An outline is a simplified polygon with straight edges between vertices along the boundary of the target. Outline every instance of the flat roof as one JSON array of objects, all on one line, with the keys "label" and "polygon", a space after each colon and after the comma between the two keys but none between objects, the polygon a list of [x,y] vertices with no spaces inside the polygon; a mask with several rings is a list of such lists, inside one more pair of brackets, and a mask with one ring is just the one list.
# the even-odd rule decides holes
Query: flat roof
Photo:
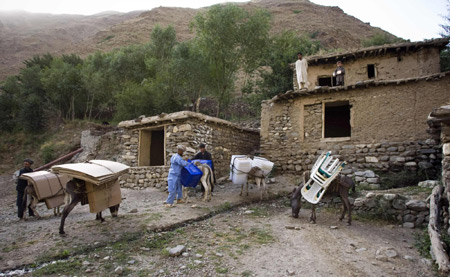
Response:
[{"label": "flat roof", "polygon": [[309,90],[304,89],[300,90],[290,90],[285,93],[281,93],[269,100],[264,100],[270,102],[278,102],[285,101],[291,99],[310,96],[312,95],[330,93],[335,93],[341,91],[346,91],[361,88],[373,87],[385,85],[399,85],[412,82],[423,81],[431,81],[438,80],[446,76],[450,76],[450,71],[446,72],[429,75],[419,77],[399,79],[393,80],[373,80],[361,81],[354,84],[353,85],[343,86],[327,87],[329,86],[317,86],[313,89]]},{"label": "flat roof", "polygon": [[[378,46],[374,46],[360,49],[347,51],[339,53],[332,53],[324,55],[309,56],[304,58],[308,61],[308,65],[315,65],[324,64],[335,63],[339,60],[345,61],[348,60],[353,60],[373,56],[384,55],[388,53],[395,53],[415,51],[419,50],[425,47],[437,47],[443,49],[449,42],[449,38],[440,38],[434,39],[414,42],[404,42],[393,44],[387,44]],[[291,66],[292,67],[296,64],[292,63]]]},{"label": "flat roof", "polygon": [[205,122],[206,123],[210,122],[231,127],[242,130],[242,131],[255,132],[259,133],[259,130],[251,128],[246,128],[239,125],[235,123],[215,117],[210,116],[200,113],[189,111],[174,112],[176,113],[167,114],[163,113],[158,115],[147,117],[140,117],[136,119],[131,120],[123,121],[118,124],[118,127],[133,129],[141,128],[150,126],[154,126],[163,125],[169,123],[176,123],[176,121],[185,119],[194,118]]}]

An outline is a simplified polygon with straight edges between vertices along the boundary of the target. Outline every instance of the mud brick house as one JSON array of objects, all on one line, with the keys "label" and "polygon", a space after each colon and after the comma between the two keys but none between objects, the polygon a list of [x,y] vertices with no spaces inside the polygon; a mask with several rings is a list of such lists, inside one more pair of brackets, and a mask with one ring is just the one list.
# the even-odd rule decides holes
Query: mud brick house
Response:
[{"label": "mud brick house", "polygon": [[[418,42],[408,42],[389,45],[377,46],[336,54],[331,54],[323,56],[316,56],[306,57],[308,64],[308,80],[310,84],[310,89],[319,86],[332,86],[336,84],[335,78],[333,78],[332,74],[336,68],[336,61],[342,61],[346,70],[345,81],[346,85],[354,84],[361,81],[372,80],[376,81],[383,80],[392,80],[436,74],[440,72],[440,52],[448,43],[448,39],[443,38],[439,39],[429,40]],[[298,84],[296,81],[295,64],[291,64],[291,67],[294,71],[294,88],[298,90]]]},{"label": "mud brick house", "polygon": [[[439,146],[426,132],[428,114],[433,108],[450,102],[450,72],[439,73],[439,53],[442,47],[449,42],[446,38],[430,41],[399,44],[368,48],[351,53],[332,55],[321,57],[307,57],[309,64],[308,72],[311,83],[320,82],[320,78],[326,73],[331,76],[337,60],[343,60],[347,73],[346,86],[335,87],[329,86],[314,86],[309,89],[290,91],[263,102],[261,118],[261,154],[274,162],[281,172],[299,172],[311,168],[319,152],[324,149],[332,150],[343,159],[350,163],[349,168],[370,168],[386,170],[415,170],[424,169],[431,170],[440,168],[442,155]],[[368,64],[375,65],[375,76],[370,79]]]},{"label": "mud brick house", "polygon": [[163,114],[155,116],[120,122],[118,126],[123,129],[121,140],[123,147],[121,161],[130,166],[129,174],[120,179],[123,187],[139,188],[152,186],[161,187],[167,185],[167,177],[170,166],[170,158],[176,151],[176,146],[181,143],[187,147],[186,156],[191,158],[198,150],[198,146],[202,143],[206,144],[208,151],[212,153],[216,174],[220,177],[228,173],[231,155],[242,154],[250,154],[259,147],[259,130],[244,128],[225,120],[189,111],[183,111],[170,114]]}]

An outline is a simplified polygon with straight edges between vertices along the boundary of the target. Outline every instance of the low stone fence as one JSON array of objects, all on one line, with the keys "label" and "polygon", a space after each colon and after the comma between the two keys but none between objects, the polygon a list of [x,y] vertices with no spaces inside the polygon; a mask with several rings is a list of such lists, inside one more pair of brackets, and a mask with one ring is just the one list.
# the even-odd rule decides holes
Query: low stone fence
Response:
[{"label": "low stone fence", "polygon": [[[357,198],[349,198],[350,202],[353,205],[352,210],[355,214],[359,214],[367,216],[372,216],[388,220],[395,220],[402,223],[404,228],[426,227],[429,220],[429,210],[428,205],[425,199],[414,199],[410,196],[406,196],[395,193],[391,193],[383,191],[367,192],[365,195]],[[323,205],[326,207],[342,208],[342,202],[340,197],[325,199]]]},{"label": "low stone fence", "polygon": [[128,173],[124,175],[120,179],[120,183],[121,187],[135,189],[143,189],[149,187],[163,188],[164,190],[167,186],[167,178],[170,166],[149,166],[147,167],[131,167]]}]

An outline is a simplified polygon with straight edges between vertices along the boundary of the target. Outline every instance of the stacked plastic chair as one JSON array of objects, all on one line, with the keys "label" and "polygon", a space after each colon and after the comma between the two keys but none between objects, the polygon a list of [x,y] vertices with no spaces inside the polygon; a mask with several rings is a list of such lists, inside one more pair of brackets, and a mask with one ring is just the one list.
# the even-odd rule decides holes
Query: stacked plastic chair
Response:
[{"label": "stacked plastic chair", "polygon": [[311,171],[310,178],[307,182],[303,187],[301,191],[303,197],[309,202],[313,204],[317,204],[320,201],[328,187],[331,183],[345,166],[345,162],[340,163],[339,159],[335,158],[331,155],[331,151],[321,154],[314,165]]}]

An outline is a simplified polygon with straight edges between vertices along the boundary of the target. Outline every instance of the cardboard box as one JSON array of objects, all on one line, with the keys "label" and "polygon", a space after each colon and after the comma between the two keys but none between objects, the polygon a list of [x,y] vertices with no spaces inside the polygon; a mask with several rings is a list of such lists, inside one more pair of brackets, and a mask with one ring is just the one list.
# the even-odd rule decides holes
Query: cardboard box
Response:
[{"label": "cardboard box", "polygon": [[65,187],[65,184],[69,181],[69,177],[63,174],[59,175],[52,173],[44,171],[38,171],[40,172],[35,172],[24,174],[24,179],[25,177],[28,182],[32,184],[36,192],[39,201],[46,200],[44,199],[58,195],[63,195],[64,193],[63,187]]},{"label": "cardboard box", "polygon": [[98,185],[92,183],[86,182],[86,189],[88,197],[89,205],[91,213],[97,213],[109,208],[110,207],[121,203],[121,199],[122,200],[120,187],[118,179],[104,184]]},{"label": "cardboard box", "polygon": [[45,199],[45,203],[48,209],[50,209],[58,207],[64,204],[64,201],[65,195],[58,195],[56,196],[55,196],[48,198]]}]

